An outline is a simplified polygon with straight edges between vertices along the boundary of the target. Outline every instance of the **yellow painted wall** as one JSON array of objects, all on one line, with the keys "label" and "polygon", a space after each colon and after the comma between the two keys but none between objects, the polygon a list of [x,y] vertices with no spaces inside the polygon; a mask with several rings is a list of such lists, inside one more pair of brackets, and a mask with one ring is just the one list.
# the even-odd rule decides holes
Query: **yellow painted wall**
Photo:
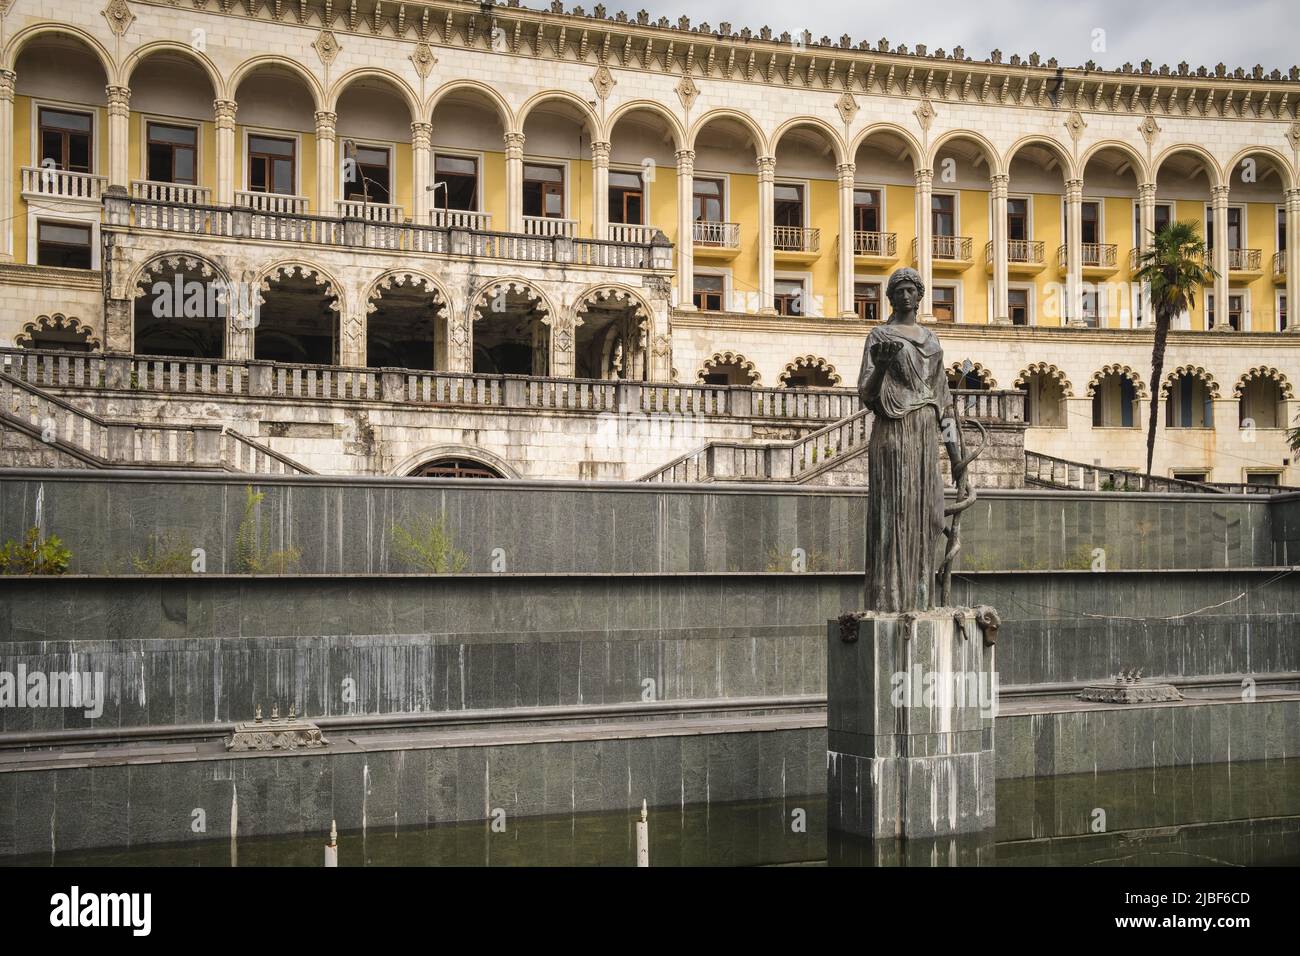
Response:
[{"label": "yellow painted wall", "polygon": [[[1133,247],[1134,231],[1134,200],[1123,197],[1107,197],[1102,200],[1103,242],[1115,245],[1118,269],[1112,276],[1102,281],[1116,284],[1107,304],[1107,326],[1113,328],[1121,327],[1119,311],[1123,309],[1130,313],[1130,328],[1133,324],[1132,309],[1132,296],[1128,288],[1131,278],[1131,271],[1129,267],[1130,251]],[[1051,251],[1053,267],[1057,263],[1055,245]]]},{"label": "yellow painted wall", "polygon": [[[974,265],[958,276],[962,286],[961,297],[960,320],[963,324],[985,324],[989,322],[988,288],[991,278],[987,275],[985,266],[986,258],[985,246],[989,239],[990,217],[990,201],[988,191],[958,190],[958,210],[957,235],[972,238],[972,253]],[[936,273],[936,281],[951,281],[948,275]]]},{"label": "yellow painted wall", "polygon": [[662,231],[676,247],[678,239],[677,192],[677,176],[676,169],[672,167],[655,167],[653,181],[647,184],[649,196],[647,211],[647,224],[653,226]]},{"label": "yellow painted wall", "polygon": [[[759,272],[758,265],[759,243],[758,227],[759,223],[758,182],[757,175],[731,174],[728,179],[730,192],[727,221],[739,223],[740,254],[728,264],[732,271],[732,288],[738,297],[759,291]],[[697,256],[696,265],[712,264],[711,260],[702,260]],[[697,175],[707,178],[709,173],[697,170]],[[762,307],[770,307],[770,303],[762,303]]]},{"label": "yellow painted wall", "polygon": [[27,244],[28,240],[26,206],[21,197],[22,179],[21,167],[34,165],[31,129],[33,120],[30,97],[15,96],[13,109],[14,123],[13,148],[14,167],[12,172],[13,196],[13,242],[14,262],[27,263]]},{"label": "yellow painted wall", "polygon": [[[1193,221],[1199,224],[1198,231],[1203,241],[1207,232],[1206,200],[1176,200],[1173,204],[1173,216],[1176,221]],[[1190,314],[1190,327],[1195,330],[1203,330],[1207,328],[1206,313],[1206,297],[1213,287],[1197,291],[1195,305]]]},{"label": "yellow painted wall", "polygon": [[1246,331],[1271,331],[1276,329],[1276,304],[1275,287],[1272,282],[1272,257],[1276,249],[1276,203],[1248,203],[1245,207],[1246,228],[1245,247],[1261,250],[1261,263],[1262,275],[1245,283],[1230,283],[1233,289],[1241,288],[1250,290],[1251,321]]},{"label": "yellow painted wall", "polygon": [[[812,180],[808,186],[809,207],[808,226],[820,229],[820,255],[810,266],[792,265],[786,266],[778,261],[777,268],[806,269],[812,273],[812,295],[823,297],[823,315],[830,317],[837,316],[841,308],[838,298],[838,266],[837,239],[839,227],[838,214],[838,181]],[[844,307],[852,309],[852,301]]]},{"label": "yellow painted wall", "polygon": [[405,216],[411,216],[414,210],[413,191],[413,149],[409,143],[392,144],[394,161],[397,175],[394,185],[392,201],[402,207]]},{"label": "yellow painted wall", "polygon": [[[1059,248],[1064,242],[1065,234],[1063,197],[1058,194],[1031,194],[1032,239],[1043,243],[1043,253],[1046,267],[1032,279],[1034,287],[1034,323],[1043,326],[1058,327],[1064,324],[1063,312],[1065,279],[1059,269]],[[1049,295],[1054,297],[1056,315],[1049,316],[1045,307]],[[1017,280],[1014,276],[1011,281],[1025,282],[1024,277]],[[987,282],[993,281],[988,277]]]},{"label": "yellow painted wall", "polygon": [[481,209],[491,215],[491,224],[493,229],[502,231],[506,229],[508,216],[506,186],[506,160],[504,152],[485,152],[482,161],[482,186]]}]

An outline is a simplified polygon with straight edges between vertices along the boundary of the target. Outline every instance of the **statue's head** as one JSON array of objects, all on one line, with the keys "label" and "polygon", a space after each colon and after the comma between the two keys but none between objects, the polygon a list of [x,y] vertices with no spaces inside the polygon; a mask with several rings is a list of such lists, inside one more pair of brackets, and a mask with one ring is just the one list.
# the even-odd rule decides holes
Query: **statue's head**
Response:
[{"label": "statue's head", "polygon": [[895,312],[915,312],[925,293],[925,287],[920,275],[914,268],[902,267],[893,272],[888,280],[886,295]]}]

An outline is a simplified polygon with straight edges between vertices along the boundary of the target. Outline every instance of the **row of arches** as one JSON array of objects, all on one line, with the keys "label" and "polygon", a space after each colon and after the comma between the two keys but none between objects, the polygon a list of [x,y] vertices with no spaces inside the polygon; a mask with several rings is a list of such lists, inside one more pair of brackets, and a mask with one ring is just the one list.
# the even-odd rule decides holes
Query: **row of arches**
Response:
[{"label": "row of arches", "polygon": [[[418,270],[396,269],[381,274],[362,291],[366,366],[440,371],[455,367],[481,373],[551,375],[552,348],[573,353],[573,374],[580,378],[645,380],[651,375],[647,353],[652,308],[639,292],[619,285],[595,285],[580,292],[570,316],[540,286],[523,279],[496,279],[482,284],[469,295],[465,322],[453,317],[449,292],[435,276]],[[322,266],[302,261],[283,261],[236,279],[214,261],[194,253],[174,253],[153,257],[136,270],[129,285],[133,295],[133,350],[136,354],[215,359],[227,358],[231,331],[252,333],[252,357],[258,360],[319,365],[340,365],[342,336],[357,333],[344,318],[353,312],[342,284]],[[470,352],[469,362],[452,362],[457,348]],[[38,341],[53,342],[48,333]]]},{"label": "row of arches", "polygon": [[27,71],[45,62],[59,65],[61,75],[89,70],[99,75],[98,99],[103,100],[105,86],[147,91],[175,102],[181,98],[211,114],[214,101],[239,103],[242,121],[257,123],[297,113],[305,129],[314,129],[317,114],[337,114],[342,134],[346,125],[399,142],[411,142],[411,124],[432,122],[436,133],[458,112],[471,111],[482,134],[500,148],[506,134],[557,136],[556,121],[581,131],[587,143],[615,141],[614,131],[626,120],[651,128],[671,151],[708,149],[740,137],[755,157],[775,156],[788,139],[792,150],[813,144],[832,166],[856,161],[867,148],[908,162],[911,169],[941,169],[943,159],[971,160],[985,168],[988,176],[1015,175],[1016,161],[1027,157],[1059,169],[1063,180],[1084,179],[1092,162],[1119,164],[1140,183],[1156,183],[1171,161],[1180,173],[1191,167],[1205,174],[1209,186],[1232,185],[1234,171],[1248,158],[1263,159],[1286,190],[1295,186],[1292,164],[1280,149],[1261,144],[1242,147],[1225,163],[1198,142],[1163,145],[1149,162],[1141,149],[1125,141],[1106,139],[1087,146],[1077,158],[1062,137],[1031,133],[1002,150],[978,130],[942,131],[927,145],[898,123],[873,122],[848,138],[830,117],[792,116],[765,130],[749,113],[729,108],[708,110],[688,125],[659,100],[634,99],[621,104],[603,118],[585,96],[561,88],[536,92],[514,107],[491,85],[467,78],[448,81],[423,98],[400,73],[378,66],[346,71],[327,86],[304,65],[285,55],[255,55],[224,74],[203,51],[182,43],[158,40],[132,51],[119,65],[93,37],[69,24],[37,24],[15,35],[4,50],[3,64],[17,73],[20,86]]}]

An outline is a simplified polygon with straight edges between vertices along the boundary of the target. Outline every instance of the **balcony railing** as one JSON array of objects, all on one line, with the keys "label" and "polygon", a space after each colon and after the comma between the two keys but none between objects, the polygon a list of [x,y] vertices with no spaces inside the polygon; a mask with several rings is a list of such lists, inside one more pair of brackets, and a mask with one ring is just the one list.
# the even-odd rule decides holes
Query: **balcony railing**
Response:
[{"label": "balcony railing", "polygon": [[432,225],[439,228],[450,228],[483,231],[491,230],[491,213],[449,209],[434,209],[431,214]]},{"label": "balcony railing", "polygon": [[[1117,248],[1116,244],[1092,243],[1082,243],[1081,248],[1081,265],[1085,268],[1112,268],[1116,266],[1117,260]],[[1060,269],[1064,270],[1068,269],[1068,245],[1062,244],[1058,249],[1058,264]],[[1137,250],[1131,250],[1130,257],[1130,269],[1135,268]]]},{"label": "balcony railing", "polygon": [[[383,401],[410,405],[539,409],[570,411],[670,413],[687,417],[721,417],[832,422],[856,413],[861,403],[854,389],[796,389],[615,381],[395,369],[358,368],[228,360],[78,353],[0,348],[0,373],[40,389],[83,389],[116,392],[258,397],[300,401]],[[980,409],[967,407],[967,415],[977,415]]]},{"label": "balcony railing", "polygon": [[1282,250],[1273,254],[1273,273],[1276,275],[1285,275],[1287,271],[1287,258],[1286,251]]},{"label": "balcony railing", "polygon": [[896,234],[892,232],[855,231],[853,235],[854,249],[854,256],[874,256],[891,258],[896,257]]},{"label": "balcony railing", "polygon": [[619,223],[608,223],[608,240],[616,242],[631,243],[641,245],[648,245],[659,231],[656,226]]},{"label": "balcony railing", "polygon": [[774,250],[801,253],[818,253],[820,248],[820,228],[778,225],[773,227]]},{"label": "balcony railing", "polygon": [[[1016,264],[1042,264],[1044,260],[1044,245],[1043,241],[1018,240],[1008,239],[1007,243],[1008,253],[1008,262]],[[985,245],[986,262],[990,264],[994,263],[994,244],[991,240]]]},{"label": "balcony railing", "polygon": [[266,213],[296,215],[304,215],[308,212],[308,197],[265,192],[235,191],[236,205]]},{"label": "balcony railing", "polygon": [[734,248],[739,246],[739,223],[703,221],[695,221],[693,225],[693,245],[704,246]]},{"label": "balcony railing", "polygon": [[132,181],[130,191],[132,197],[143,200],[204,205],[210,204],[211,192],[210,188],[193,185],[150,181]]},{"label": "balcony railing", "polygon": [[1236,248],[1227,249],[1228,257],[1228,266],[1231,271],[1260,271],[1262,258],[1262,251],[1258,249]]},{"label": "balcony railing", "polygon": [[546,263],[570,263],[606,268],[667,270],[672,268],[672,247],[612,242],[605,240],[539,236],[364,220],[259,211],[245,206],[224,207],[110,198],[105,200],[108,224],[223,238],[254,238],[301,244],[353,247],[430,254],[451,254]]},{"label": "balcony railing", "polygon": [[70,199],[83,199],[97,202],[101,200],[107,177],[97,175],[63,170],[50,167],[36,167],[24,166],[22,170],[22,190],[24,194],[29,194]]},{"label": "balcony railing", "polygon": [[523,217],[524,231],[526,235],[552,238],[557,237],[572,238],[576,235],[577,221],[572,219],[526,216]]},{"label": "balcony railing", "polygon": [[[973,239],[969,237],[953,236],[931,236],[932,258],[943,260],[965,261],[972,258]],[[913,259],[917,259],[918,245],[917,239],[912,239],[912,253]]]},{"label": "balcony railing", "polygon": [[394,223],[400,223],[403,219],[403,211],[401,206],[393,204],[388,204],[351,200],[341,200],[336,202],[336,215],[342,218],[360,219],[371,222]]}]

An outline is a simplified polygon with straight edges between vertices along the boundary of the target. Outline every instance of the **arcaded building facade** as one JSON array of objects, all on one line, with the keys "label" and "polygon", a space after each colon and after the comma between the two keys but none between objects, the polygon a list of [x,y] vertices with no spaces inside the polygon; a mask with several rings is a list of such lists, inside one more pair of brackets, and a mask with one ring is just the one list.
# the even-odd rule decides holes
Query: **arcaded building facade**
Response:
[{"label": "arcaded building facade", "polygon": [[[1300,484],[1285,434],[1299,409],[1300,336],[1293,334],[1300,219],[1300,71],[1142,64],[1111,71],[997,53],[984,62],[953,52],[644,17],[596,8],[345,0],[10,0],[0,22],[0,151],[10,178],[0,194],[0,346],[11,378],[38,362],[60,399],[109,420],[234,423],[266,447],[334,473],[407,473],[441,454],[460,468],[545,477],[631,477],[705,442],[764,435],[707,409],[663,443],[548,415],[555,381],[751,387],[769,409],[777,389],[807,395],[852,386],[869,326],[888,315],[882,285],[892,269],[914,265],[925,279],[924,319],[935,323],[960,388],[1025,391],[1026,448],[1073,462],[1142,468],[1148,415],[1163,416],[1155,473],[1198,480]],[[1151,314],[1132,275],[1153,231],[1174,218],[1201,222],[1219,278],[1175,324],[1161,382],[1150,382]],[[319,398],[374,403],[336,416],[327,403],[273,413],[249,399],[307,377],[327,383]],[[507,388],[529,408],[530,424],[465,420],[460,407]],[[89,356],[135,357],[125,378],[52,373]],[[838,395],[795,423],[814,427],[852,409]],[[561,431],[543,452],[520,437]],[[397,390],[423,417],[396,413]],[[590,464],[566,471],[566,454]]]}]

